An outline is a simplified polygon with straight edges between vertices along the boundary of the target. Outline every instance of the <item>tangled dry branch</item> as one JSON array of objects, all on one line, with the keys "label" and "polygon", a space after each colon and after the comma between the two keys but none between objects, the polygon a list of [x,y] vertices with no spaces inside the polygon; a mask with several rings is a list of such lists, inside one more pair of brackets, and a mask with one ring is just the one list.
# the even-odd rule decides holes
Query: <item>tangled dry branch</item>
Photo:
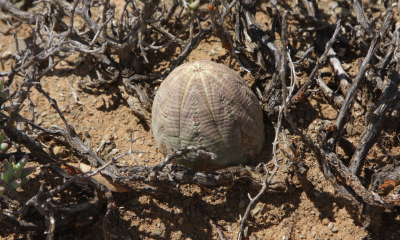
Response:
[{"label": "tangled dry branch", "polygon": [[[400,68],[398,48],[399,26],[395,27],[391,1],[386,4],[386,12],[380,28],[376,29],[364,12],[359,0],[352,1],[358,24],[345,19],[337,21],[335,25],[322,21],[318,14],[316,1],[302,1],[300,5],[307,13],[277,8],[277,1],[271,1],[268,13],[273,20],[272,26],[267,28],[256,20],[257,0],[210,1],[207,12],[190,11],[186,2],[180,6],[176,0],[168,10],[157,0],[127,1],[119,17],[115,13],[115,6],[108,0],[97,1],[75,0],[72,4],[64,0],[36,1],[34,11],[28,12],[15,8],[8,0],[0,0],[0,8],[12,18],[32,26],[35,40],[32,49],[13,52],[15,63],[11,70],[0,72],[0,77],[5,78],[5,87],[10,87],[17,75],[23,78],[16,91],[1,99],[0,121],[2,130],[11,141],[27,148],[34,159],[65,180],[60,186],[45,190],[43,183],[37,194],[29,199],[25,199],[9,188],[10,197],[20,204],[20,211],[3,210],[0,214],[0,223],[14,226],[17,232],[43,231],[44,227],[22,220],[29,207],[34,207],[45,219],[48,239],[54,239],[54,231],[68,225],[72,220],[73,214],[89,209],[96,209],[103,201],[107,202],[107,212],[103,220],[105,238],[109,238],[107,219],[113,211],[113,198],[109,190],[92,179],[93,175],[101,173],[130,191],[138,191],[148,194],[159,194],[161,185],[178,188],[180,184],[190,183],[208,187],[241,182],[260,189],[260,194],[252,198],[244,216],[240,221],[239,240],[242,236],[245,223],[251,208],[264,192],[287,191],[290,187],[285,180],[274,180],[279,166],[279,161],[276,156],[276,146],[281,138],[292,152],[288,156],[297,170],[301,169],[302,161],[294,143],[288,143],[281,125],[290,126],[315,155],[325,176],[342,196],[373,207],[391,209],[400,205],[400,188],[399,167],[389,166],[374,173],[369,186],[361,184],[359,175],[369,151],[379,138],[384,124],[390,118],[398,119],[399,97],[398,91]],[[222,46],[230,52],[229,66],[235,60],[242,69],[251,73],[256,81],[255,86],[266,113],[276,124],[272,175],[267,168],[233,167],[211,173],[199,172],[169,163],[171,159],[192,152],[213,156],[203,150],[189,147],[176,152],[156,166],[116,167],[112,161],[107,162],[98,156],[88,144],[84,144],[64,117],[57,104],[41,86],[41,79],[56,67],[59,62],[73,53],[81,53],[93,65],[98,77],[85,85],[88,89],[116,85],[134,113],[146,123],[149,119],[149,111],[155,91],[151,86],[164,78],[185,60],[194,49],[211,33],[220,39]],[[376,87],[382,91],[381,97],[373,105],[360,141],[348,165],[344,164],[335,151],[336,147],[343,139],[344,126],[349,119],[356,95],[369,76],[374,76]],[[322,122],[316,141],[301,131],[292,117],[291,112],[304,102],[313,85],[318,85],[329,101],[341,109],[334,125]],[[51,153],[45,149],[38,139],[34,139],[20,128],[20,123],[26,123],[37,136],[50,136],[60,140],[82,158],[87,158],[93,169],[90,173],[82,173],[71,166],[63,167]],[[64,128],[43,128],[36,124],[34,117],[27,119],[20,114],[23,104],[28,101],[32,86],[48,99],[50,106],[56,110],[65,124]],[[351,79],[344,70],[332,46],[339,41],[366,52],[355,79]],[[91,201],[66,207],[56,206],[48,200],[55,194],[67,188],[72,184],[82,188],[90,186],[96,194]],[[169,47],[173,43],[182,50],[177,59],[171,59],[171,67],[165,72],[146,73],[158,64],[157,60],[146,57],[152,52]],[[288,37],[307,31],[316,31],[318,46],[322,53],[319,58],[312,60],[309,56],[314,46],[309,46],[304,50],[297,49],[289,43]],[[328,60],[339,82],[340,92],[332,91],[320,78],[320,67]],[[296,71],[305,64],[312,66],[306,82],[300,88],[296,80]],[[55,211],[71,212],[71,217],[61,221]],[[298,33],[288,28],[288,21],[299,21]],[[175,14],[177,9],[186,9],[187,19]],[[140,189],[133,183],[139,181],[148,186]],[[280,35],[281,43],[277,43],[273,31]],[[182,21],[180,29],[174,29],[177,21]],[[168,29],[172,16],[176,19],[174,24]],[[8,187],[4,182],[0,179],[0,186]],[[78,18],[85,24],[76,24]],[[131,149],[128,154],[136,153]]]}]

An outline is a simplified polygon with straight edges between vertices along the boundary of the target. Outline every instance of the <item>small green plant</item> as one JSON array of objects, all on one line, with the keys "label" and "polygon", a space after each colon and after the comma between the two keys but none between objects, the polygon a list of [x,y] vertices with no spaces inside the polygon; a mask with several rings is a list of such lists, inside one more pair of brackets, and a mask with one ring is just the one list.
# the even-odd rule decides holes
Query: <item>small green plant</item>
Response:
[{"label": "small green plant", "polygon": [[[29,156],[27,155],[23,156],[17,163],[13,154],[9,159],[10,160],[4,159],[3,161],[1,170],[0,177],[8,186],[14,189],[18,188],[23,184],[27,183],[30,180],[26,177],[30,174],[35,170],[35,167],[30,167],[24,168],[27,162],[28,162]],[[5,187],[0,186],[0,196],[3,195],[6,191]]]},{"label": "small green plant", "polygon": [[0,78],[0,98],[4,98],[8,97],[8,91],[5,89],[4,88],[5,83],[4,79]]},{"label": "small green plant", "polygon": [[0,132],[0,151],[3,152],[7,150],[8,148],[8,144],[6,143],[1,142],[4,140],[5,136],[5,135]]}]

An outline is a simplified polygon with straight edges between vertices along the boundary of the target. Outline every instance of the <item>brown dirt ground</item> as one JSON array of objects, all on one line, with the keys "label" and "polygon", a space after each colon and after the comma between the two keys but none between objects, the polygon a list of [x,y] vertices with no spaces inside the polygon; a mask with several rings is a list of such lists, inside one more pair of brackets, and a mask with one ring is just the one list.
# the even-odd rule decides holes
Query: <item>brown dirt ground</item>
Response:
[{"label": "brown dirt ground", "polygon": [[[395,212],[383,211],[380,219],[381,227],[364,230],[359,209],[345,199],[337,197],[334,189],[324,177],[313,154],[304,147],[303,152],[304,161],[309,168],[307,175],[310,187],[299,186],[288,193],[267,194],[263,196],[253,211],[247,223],[246,232],[246,239],[398,239],[400,235],[400,216]],[[249,201],[247,194],[255,196],[258,191],[243,185],[226,186],[212,189],[208,189],[193,185],[184,185],[178,190],[170,190],[161,195],[140,195],[134,192],[128,193],[114,193],[119,217],[114,217],[111,225],[112,233],[120,239],[217,239],[216,233],[200,211],[195,205],[196,201],[201,201],[206,212],[216,218],[227,239],[234,239],[238,230],[239,215],[243,215]],[[145,165],[155,165],[163,158],[148,128],[136,117],[118,93],[117,88],[99,89],[95,92],[87,91],[81,83],[88,81],[88,77],[96,78],[94,71],[87,65],[82,57],[76,54],[60,63],[51,73],[42,80],[43,89],[57,101],[70,125],[72,125],[83,139],[85,130],[89,133],[93,149],[97,149],[103,140],[108,140],[106,146],[101,155],[106,158],[118,155],[128,150],[131,131],[135,130],[135,137],[142,137],[132,145],[136,150],[147,152],[135,155],[139,163]],[[335,120],[339,111],[329,104],[320,92],[310,95],[303,105],[294,114],[302,130],[313,136],[311,124],[318,120]],[[214,35],[201,42],[198,48],[192,52],[186,61],[191,62],[205,59],[227,64],[229,53],[221,47],[221,43]],[[37,124],[46,127],[63,123],[44,97],[34,90],[31,95],[31,99],[36,105]],[[94,224],[91,229],[81,228],[77,226],[56,233],[56,239],[102,239],[102,224]],[[160,58],[160,64],[153,72],[162,72],[170,66],[169,59],[179,55],[179,48],[171,47],[148,57]],[[258,159],[253,164],[270,161],[274,134],[272,126],[267,126],[265,147]],[[364,108],[360,108],[356,118],[351,121],[357,132],[348,138],[355,146],[364,128]],[[341,60],[350,66],[348,71],[351,77],[357,75],[359,52],[348,48],[349,53]],[[28,195],[36,192],[43,174],[38,167],[35,177],[20,191]],[[380,142],[392,141],[390,150],[393,155],[399,154],[398,140],[394,138],[399,132],[386,132]],[[384,166],[376,157],[382,154],[380,148],[374,147],[368,155],[368,166]],[[27,25],[22,25],[17,36],[28,44],[32,39],[32,31]],[[85,197],[83,193],[74,193],[70,191],[57,198],[53,199],[55,203],[62,203],[69,194],[78,201]],[[0,50],[15,45],[12,36],[0,36]],[[261,22],[269,23],[270,19],[266,16],[266,4],[262,4],[257,19]],[[233,67],[250,85],[254,79],[251,75],[239,70],[239,66],[236,62]],[[3,57],[1,63],[0,70],[9,70],[13,61],[10,57]],[[56,151],[67,151],[62,161],[73,162],[80,161],[62,147]],[[129,157],[119,159],[120,165],[136,165],[135,161]],[[69,82],[83,105],[76,103],[67,82]],[[284,156],[279,156],[284,159],[281,171],[292,172]],[[325,1],[321,1],[320,8],[325,9],[325,14],[330,14]],[[307,72],[298,72],[300,80],[304,82],[307,76]],[[23,238],[23,236],[12,235],[3,239]],[[326,64],[322,71],[333,72]],[[116,4],[122,8],[123,1],[116,0]],[[323,79],[329,84],[332,78],[328,76]],[[6,28],[5,22],[0,22],[0,28]],[[45,143],[55,147],[56,143],[50,141]],[[342,158],[346,158],[345,153],[339,149]],[[293,140],[294,136],[289,133],[288,138]]]}]

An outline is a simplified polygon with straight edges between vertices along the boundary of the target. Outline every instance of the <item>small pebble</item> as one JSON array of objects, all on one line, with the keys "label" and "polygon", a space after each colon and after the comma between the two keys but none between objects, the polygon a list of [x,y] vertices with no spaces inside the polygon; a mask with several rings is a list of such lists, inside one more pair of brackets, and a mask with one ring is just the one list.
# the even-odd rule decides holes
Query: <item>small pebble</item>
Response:
[{"label": "small pebble", "polygon": [[40,124],[44,121],[43,120],[41,116],[39,116],[36,123],[38,125],[42,125]]},{"label": "small pebble", "polygon": [[328,225],[328,229],[331,230],[332,230],[333,226],[334,228],[334,223],[332,222],[331,221]]},{"label": "small pebble", "polygon": [[116,154],[121,150],[118,149],[112,149],[111,152],[111,154],[115,155]]},{"label": "small pebble", "polygon": [[54,153],[57,157],[61,157],[62,158],[67,156],[67,153],[64,147],[59,146],[55,146],[53,149]]},{"label": "small pebble", "polygon": [[162,235],[162,230],[161,229],[157,229],[154,231],[154,235],[158,236]]},{"label": "small pebble", "polygon": [[333,9],[334,8],[338,7],[339,5],[340,4],[336,1],[330,1],[328,4],[329,8]]},{"label": "small pebble", "polygon": [[357,133],[357,129],[355,128],[354,128],[353,124],[347,124],[346,126],[346,130],[349,135],[352,136],[356,134]]},{"label": "small pebble", "polygon": [[244,232],[244,237],[247,237],[248,231],[248,226],[246,226],[243,232]]},{"label": "small pebble", "polygon": [[348,70],[351,68],[351,65],[347,64],[342,64],[343,69],[347,71]]},{"label": "small pebble", "polygon": [[329,224],[329,220],[325,218],[325,219],[322,220],[322,224],[324,225],[328,225]]},{"label": "small pebble", "polygon": [[262,208],[263,204],[259,202],[258,204],[257,202],[257,204],[252,211],[251,210],[252,215],[256,215],[260,210]]}]

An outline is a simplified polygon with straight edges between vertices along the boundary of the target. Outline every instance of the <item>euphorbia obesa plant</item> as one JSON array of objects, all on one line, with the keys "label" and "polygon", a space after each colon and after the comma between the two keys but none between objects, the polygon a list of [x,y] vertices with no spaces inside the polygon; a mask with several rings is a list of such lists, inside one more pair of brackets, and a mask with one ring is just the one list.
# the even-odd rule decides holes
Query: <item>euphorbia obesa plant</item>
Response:
[{"label": "euphorbia obesa plant", "polygon": [[184,158],[175,160],[175,162],[197,170],[214,171],[225,167],[247,163],[254,159],[261,151],[265,138],[263,116],[262,110],[258,100],[247,84],[236,72],[224,65],[209,61],[202,60],[197,62],[184,64],[173,70],[160,86],[154,101],[152,111],[152,127],[155,139],[161,152],[166,155],[189,146],[193,146],[217,154],[217,159],[205,159],[193,153]]}]

